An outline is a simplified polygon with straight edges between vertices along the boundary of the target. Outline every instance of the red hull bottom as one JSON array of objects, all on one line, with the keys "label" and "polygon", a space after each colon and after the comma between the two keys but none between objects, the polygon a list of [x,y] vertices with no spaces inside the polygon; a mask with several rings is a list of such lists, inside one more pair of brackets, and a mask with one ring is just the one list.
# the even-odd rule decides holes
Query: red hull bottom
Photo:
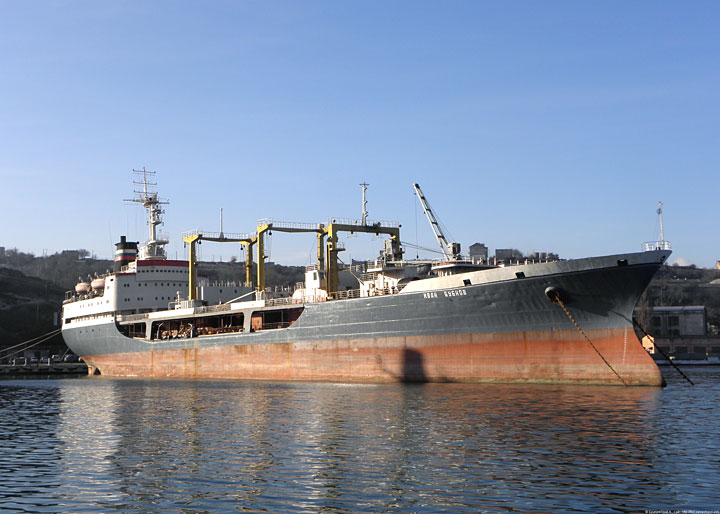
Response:
[{"label": "red hull bottom", "polygon": [[577,331],[527,332],[353,339],[228,346],[84,356],[90,373],[119,377],[159,377],[293,380],[357,382],[497,382],[615,384],[659,386],[663,384],[662,374],[630,328],[587,330],[589,338],[623,381],[613,371]]}]

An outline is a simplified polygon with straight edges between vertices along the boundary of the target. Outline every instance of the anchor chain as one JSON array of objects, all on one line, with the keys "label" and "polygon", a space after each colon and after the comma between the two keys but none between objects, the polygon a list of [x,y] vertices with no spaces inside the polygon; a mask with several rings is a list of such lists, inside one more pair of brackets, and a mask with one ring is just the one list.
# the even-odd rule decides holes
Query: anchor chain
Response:
[{"label": "anchor chain", "polygon": [[553,302],[560,306],[573,324],[602,360],[625,386],[629,385],[625,381],[605,358],[593,343],[576,321],[567,308],[558,294],[553,300]]}]

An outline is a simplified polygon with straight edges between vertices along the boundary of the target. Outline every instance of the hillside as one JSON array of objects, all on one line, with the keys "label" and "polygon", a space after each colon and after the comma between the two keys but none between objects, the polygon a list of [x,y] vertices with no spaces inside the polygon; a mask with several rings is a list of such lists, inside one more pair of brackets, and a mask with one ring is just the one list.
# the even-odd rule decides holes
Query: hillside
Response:
[{"label": "hillside", "polygon": [[638,304],[638,308],[661,306],[706,306],[708,321],[708,330],[710,334],[720,334],[720,270],[714,269],[701,269],[693,267],[669,266],[664,266],[655,276]]},{"label": "hillside", "polygon": [[[0,268],[0,348],[5,348],[50,332],[60,327],[60,313],[64,293],[64,289],[46,280],[35,277],[29,277],[16,270]],[[59,335],[40,345],[35,349],[50,349],[49,353],[64,353],[66,346]]]}]

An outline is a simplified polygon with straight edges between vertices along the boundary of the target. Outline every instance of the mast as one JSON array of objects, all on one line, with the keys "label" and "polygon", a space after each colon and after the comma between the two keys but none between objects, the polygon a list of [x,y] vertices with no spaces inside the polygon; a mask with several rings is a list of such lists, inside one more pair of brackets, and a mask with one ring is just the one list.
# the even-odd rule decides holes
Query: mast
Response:
[{"label": "mast", "polygon": [[643,242],[642,247],[643,251],[667,250],[671,250],[672,246],[670,241],[666,241],[664,237],[663,208],[663,202],[659,200],[658,204],[658,208],[656,211],[659,217],[660,227],[660,237],[658,241]]},{"label": "mast", "polygon": [[166,259],[164,246],[169,243],[168,239],[157,230],[157,226],[163,224],[162,217],[164,211],[161,205],[165,205],[170,202],[158,199],[158,194],[154,189],[158,184],[149,181],[148,177],[156,174],[156,172],[147,171],[145,167],[140,170],[131,170],[138,175],[138,179],[132,182],[139,187],[134,190],[135,197],[124,201],[142,204],[148,214],[149,238],[140,249],[139,259],[155,258],[153,259]]},{"label": "mast", "polygon": [[364,182],[359,185],[362,187],[362,221],[361,221],[363,226],[367,225],[367,216],[368,216],[366,196],[366,191],[369,184]]}]

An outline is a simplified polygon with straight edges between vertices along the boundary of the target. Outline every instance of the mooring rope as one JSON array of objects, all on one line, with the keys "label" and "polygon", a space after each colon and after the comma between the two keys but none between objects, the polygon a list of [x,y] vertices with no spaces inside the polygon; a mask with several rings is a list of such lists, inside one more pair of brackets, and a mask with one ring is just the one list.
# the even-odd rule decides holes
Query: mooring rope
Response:
[{"label": "mooring rope", "polygon": [[[6,358],[13,355],[23,352],[28,349],[38,345],[50,339],[60,333],[62,329],[56,329],[52,331],[40,336],[35,337],[23,342],[13,346],[0,350],[0,352],[5,352],[19,347],[27,344],[32,343],[27,346],[15,351],[2,356],[2,358]],[[33,341],[42,338],[38,341],[33,343]]]}]

